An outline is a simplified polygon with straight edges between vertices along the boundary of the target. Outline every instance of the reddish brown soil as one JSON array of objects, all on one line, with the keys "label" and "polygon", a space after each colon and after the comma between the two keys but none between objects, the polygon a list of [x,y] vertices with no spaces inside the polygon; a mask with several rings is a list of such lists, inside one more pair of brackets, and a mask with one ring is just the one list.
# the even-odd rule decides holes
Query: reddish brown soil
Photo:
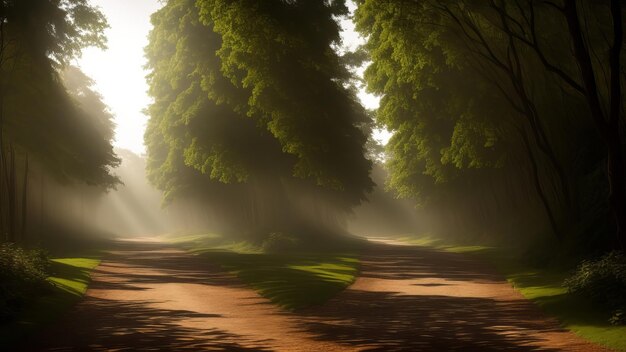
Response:
[{"label": "reddish brown soil", "polygon": [[464,255],[441,252],[423,248],[380,243],[374,243],[364,255],[361,275],[353,285],[326,304],[294,313],[283,311],[241,284],[237,279],[196,257],[155,242],[125,242],[94,270],[92,283],[84,299],[59,322],[31,340],[22,350],[45,351],[195,351],[201,350],[236,351],[448,351],[452,350],[473,351],[497,350],[524,351],[604,351],[560,328],[558,322],[545,316],[490,269]]}]

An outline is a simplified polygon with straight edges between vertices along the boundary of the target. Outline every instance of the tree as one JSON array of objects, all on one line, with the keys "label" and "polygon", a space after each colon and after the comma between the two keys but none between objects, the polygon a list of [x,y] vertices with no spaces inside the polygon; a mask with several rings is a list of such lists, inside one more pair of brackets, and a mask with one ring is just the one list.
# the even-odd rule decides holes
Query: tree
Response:
[{"label": "tree", "polygon": [[[600,96],[601,111],[619,111],[621,99],[613,99],[619,90],[621,26],[614,25],[624,9],[610,1],[579,2],[590,14],[583,19],[572,14],[576,1],[564,1],[564,5],[543,1],[412,1],[394,2],[361,0],[356,13],[357,29],[368,38],[367,48],[373,61],[365,73],[370,91],[383,96],[377,119],[396,133],[389,144],[391,177],[390,185],[402,195],[419,197],[422,201],[436,197],[450,197],[459,203],[467,193],[455,187],[471,179],[475,184],[502,172],[515,180],[514,186],[531,185],[555,234],[563,240],[577,228],[570,219],[580,219],[584,211],[592,213],[584,184],[591,179],[589,166],[601,162],[603,156],[594,152],[605,138],[587,133],[596,124],[584,99],[583,77],[576,72],[585,66],[578,55],[572,55],[572,50],[590,52],[591,63],[586,69],[597,82],[602,82],[602,72],[606,72],[615,89],[601,88],[591,94]],[[572,29],[577,24],[583,24],[583,49],[577,49]],[[554,10],[570,14],[570,20],[553,14]],[[487,192],[512,192],[494,186]],[[622,127],[614,124],[612,130],[619,136]],[[610,187],[612,194],[625,187]],[[501,207],[495,196],[493,207]],[[603,52],[612,52],[609,56],[597,55]],[[472,200],[484,201],[484,195]],[[605,189],[594,184],[596,191]],[[613,44],[604,42],[611,37]]]},{"label": "tree", "polygon": [[[217,202],[234,197],[232,214],[249,214],[248,230],[261,234],[313,226],[316,221],[303,217],[304,207],[312,207],[322,213],[327,208],[344,212],[362,200],[372,184],[368,174],[372,164],[365,157],[365,135],[360,126],[367,121],[367,115],[357,102],[354,94],[342,84],[349,76],[332,47],[339,39],[339,29],[333,17],[345,12],[345,6],[340,2],[323,3],[271,1],[261,3],[248,1],[226,2],[178,0],[171,1],[152,17],[154,26],[146,52],[150,70],[150,93],[156,100],[149,110],[151,117],[146,134],[149,177],[167,196],[178,196],[184,188],[214,190],[214,196],[207,195],[208,201]],[[187,183],[182,175],[204,174],[203,186]]]},{"label": "tree", "polygon": [[[515,67],[520,76],[517,80],[523,84],[521,50],[530,50],[546,71],[553,75],[564,88],[583,97],[587,104],[590,121],[595,127],[607,150],[607,177],[609,188],[608,201],[616,223],[617,245],[624,249],[626,245],[624,232],[626,228],[626,173],[624,169],[623,144],[621,137],[623,127],[620,122],[624,117],[622,106],[623,94],[621,88],[623,79],[621,57],[623,49],[623,12],[626,7],[617,0],[610,0],[597,2],[566,0],[558,2],[544,2],[529,0],[520,0],[512,3],[492,0],[489,6],[494,13],[494,19],[489,21],[497,31],[509,39],[508,62]],[[536,137],[538,144],[543,149],[550,145],[545,133],[540,133]],[[567,32],[569,37],[544,35],[549,30]],[[555,51],[559,46],[558,40],[566,43],[570,46],[564,51]],[[537,115],[537,110],[531,103],[525,102],[529,113]],[[543,123],[538,115],[533,118],[537,126]],[[558,175],[565,175],[564,170],[557,165]],[[519,92],[524,93],[526,89],[520,85]],[[580,10],[588,13],[581,16]],[[531,100],[525,97],[522,102]],[[609,55],[598,55],[605,52]],[[554,164],[559,165],[555,158]]]},{"label": "tree", "polygon": [[[104,47],[105,41],[102,33],[107,24],[102,14],[85,0],[42,1],[38,0],[3,0],[0,5],[0,164],[2,179],[0,186],[6,189],[7,198],[0,197],[0,217],[4,216],[8,225],[2,232],[7,233],[11,240],[16,240],[18,174],[22,174],[22,228],[25,227],[26,194],[29,168],[28,161],[34,161],[55,177],[67,181],[77,180],[91,184],[112,186],[118,181],[110,172],[110,168],[119,162],[111,148],[112,126],[97,125],[85,110],[79,107],[66,90],[59,75],[72,58],[79,56],[83,47],[92,45]],[[17,170],[20,163],[23,167]]]}]

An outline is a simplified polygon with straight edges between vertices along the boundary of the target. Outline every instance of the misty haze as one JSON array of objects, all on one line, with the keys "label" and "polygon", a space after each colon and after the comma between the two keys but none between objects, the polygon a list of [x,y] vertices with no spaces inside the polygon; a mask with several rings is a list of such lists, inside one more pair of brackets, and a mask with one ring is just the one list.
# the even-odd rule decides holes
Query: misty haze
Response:
[{"label": "misty haze", "polygon": [[403,0],[0,0],[0,351],[626,351],[626,20],[626,2],[618,0]]}]

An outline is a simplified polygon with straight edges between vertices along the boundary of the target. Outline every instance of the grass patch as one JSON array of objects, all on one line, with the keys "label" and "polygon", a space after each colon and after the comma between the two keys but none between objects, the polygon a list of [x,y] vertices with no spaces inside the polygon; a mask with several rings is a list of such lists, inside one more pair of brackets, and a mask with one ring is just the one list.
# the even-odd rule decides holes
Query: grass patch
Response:
[{"label": "grass patch", "polygon": [[245,283],[276,304],[286,309],[293,310],[323,303],[351,284],[357,275],[359,262],[355,255],[349,254],[323,253],[274,254],[258,253],[239,253],[231,251],[215,250],[204,251],[201,255],[218,264],[230,272],[234,273]]},{"label": "grass patch", "polygon": [[217,235],[204,235],[173,238],[170,242],[176,244],[219,265],[226,270],[238,276],[243,282],[274,303],[288,310],[295,310],[323,303],[337,294],[353,283],[358,273],[359,261],[355,253],[345,253],[328,250],[312,252],[265,253],[260,246],[256,246],[245,241],[226,243]]},{"label": "grass patch", "polygon": [[88,284],[90,280],[90,271],[100,263],[100,259],[88,258],[58,258],[52,260],[52,270],[53,275],[49,277],[49,280],[54,283],[57,289],[64,292],[68,298],[73,297],[80,297],[86,292]]},{"label": "grass patch", "polygon": [[99,264],[100,260],[91,258],[58,258],[52,259],[51,268],[51,276],[47,279],[54,284],[51,291],[37,298],[26,306],[15,321],[0,325],[0,346],[12,346],[34,332],[57,319],[82,297],[86,290],[90,279],[90,271]]},{"label": "grass patch", "polygon": [[398,240],[412,244],[431,247],[442,250],[458,253],[471,253],[490,263],[525,297],[535,303],[548,314],[559,319],[564,327],[590,341],[618,350],[626,351],[626,326],[614,326],[608,323],[610,313],[593,305],[590,301],[568,294],[563,282],[571,273],[565,269],[556,269],[536,268],[525,264],[521,254],[509,249],[483,246],[468,246],[430,237],[412,237],[408,236],[397,238]]}]

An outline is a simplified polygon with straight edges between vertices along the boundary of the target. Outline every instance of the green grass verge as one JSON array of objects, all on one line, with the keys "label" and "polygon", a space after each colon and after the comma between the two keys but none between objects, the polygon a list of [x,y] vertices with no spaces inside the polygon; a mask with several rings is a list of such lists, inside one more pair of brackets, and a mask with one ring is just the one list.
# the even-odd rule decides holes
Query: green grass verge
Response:
[{"label": "green grass verge", "polygon": [[226,270],[235,274],[245,283],[276,304],[288,310],[295,310],[323,303],[353,283],[358,273],[359,261],[356,253],[333,252],[328,250],[312,252],[276,253],[265,253],[258,247],[244,241],[229,243],[225,243],[219,235],[193,235],[195,236],[171,237],[165,240],[178,245],[219,265]]},{"label": "green grass verge", "polygon": [[36,299],[26,306],[17,319],[9,323],[0,325],[0,346],[11,346],[21,341],[34,332],[57,319],[82,297],[86,290],[90,279],[90,271],[100,263],[100,259],[86,258],[52,258],[51,269],[52,276],[47,279],[53,284],[50,291]]},{"label": "green grass verge", "polygon": [[519,254],[511,250],[495,247],[462,245],[430,237],[412,237],[408,236],[397,238],[398,240],[415,245],[426,246],[457,253],[471,253],[490,263],[525,297],[535,303],[548,314],[559,319],[565,328],[592,342],[600,344],[616,350],[626,351],[626,326],[614,326],[608,323],[609,313],[596,308],[587,300],[567,294],[566,288],[562,286],[563,281],[569,276],[569,272],[562,269],[555,269],[535,268],[525,264]]}]

